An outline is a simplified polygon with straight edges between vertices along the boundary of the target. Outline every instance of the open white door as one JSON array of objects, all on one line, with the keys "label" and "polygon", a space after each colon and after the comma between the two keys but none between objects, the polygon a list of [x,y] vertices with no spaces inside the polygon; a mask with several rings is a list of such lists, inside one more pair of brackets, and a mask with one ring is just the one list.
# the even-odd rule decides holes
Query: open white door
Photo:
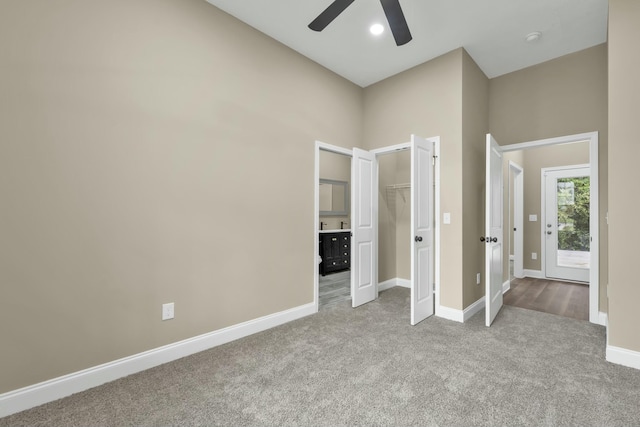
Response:
[{"label": "open white door", "polygon": [[485,273],[486,291],[485,295],[486,311],[486,326],[490,326],[500,310],[503,304],[502,278],[503,246],[503,189],[502,150],[491,134],[487,134],[486,143],[486,185],[485,220],[485,235],[480,239],[486,243],[485,258]]},{"label": "open white door", "polygon": [[411,219],[412,235],[411,269],[411,326],[434,314],[434,295],[433,291],[434,279],[434,220],[433,216],[434,200],[433,169],[433,143],[425,139],[412,135],[411,142],[411,196],[412,214]]},{"label": "open white door", "polygon": [[352,197],[351,222],[352,234],[351,257],[351,285],[352,307],[356,307],[371,301],[377,298],[377,253],[376,249],[378,180],[375,154],[354,147],[352,165]]}]

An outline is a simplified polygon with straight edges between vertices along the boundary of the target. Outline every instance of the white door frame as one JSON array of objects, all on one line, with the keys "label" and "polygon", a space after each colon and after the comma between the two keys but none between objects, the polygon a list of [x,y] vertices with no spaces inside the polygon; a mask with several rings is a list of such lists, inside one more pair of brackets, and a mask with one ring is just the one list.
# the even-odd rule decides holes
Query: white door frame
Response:
[{"label": "white door frame", "polygon": [[[589,322],[603,325],[605,324],[606,314],[599,312],[599,262],[600,258],[599,243],[599,161],[598,156],[599,132],[591,132],[533,141],[502,146],[503,152],[515,151],[532,148],[555,145],[588,141],[590,146],[589,164],[591,169],[591,175],[590,184],[592,191],[590,191],[590,223],[591,245],[589,300]],[[540,236],[542,241],[544,230],[544,225],[541,221],[541,227]]]},{"label": "white door frame", "polygon": [[[523,246],[523,228],[524,224],[523,191],[523,168],[513,161],[509,161],[509,186],[513,186],[512,190],[509,194],[513,194],[513,205],[514,203],[513,217],[509,216],[509,235],[515,226],[517,231],[514,234],[513,244],[514,260],[514,277],[519,278],[524,278],[523,259],[524,255]],[[511,173],[513,173],[513,181],[511,178]],[[510,245],[511,239],[508,240]],[[511,251],[509,250],[509,256]],[[509,207],[509,212],[511,211]]]},{"label": "white door frame", "polygon": [[[541,270],[542,276],[546,278],[548,277],[547,266],[548,257],[549,255],[547,251],[547,236],[544,234],[548,231],[545,225],[549,223],[549,219],[547,217],[547,195],[546,174],[550,173],[577,169],[582,170],[588,169],[590,174],[591,169],[589,164],[577,164],[555,167],[541,168],[541,222],[542,226],[541,249]],[[573,280],[564,278],[559,280],[573,281]],[[557,237],[557,229],[554,229],[556,235]],[[591,184],[590,186],[590,193],[591,191]]]},{"label": "white door frame", "polygon": [[314,259],[313,257],[314,262],[313,266],[314,270],[314,312],[318,312],[319,308],[319,265],[318,261],[319,255],[319,207],[320,151],[326,151],[347,156],[351,158],[353,157],[353,151],[345,148],[321,142],[322,141],[315,141],[315,152],[314,157],[315,161],[314,170]]}]

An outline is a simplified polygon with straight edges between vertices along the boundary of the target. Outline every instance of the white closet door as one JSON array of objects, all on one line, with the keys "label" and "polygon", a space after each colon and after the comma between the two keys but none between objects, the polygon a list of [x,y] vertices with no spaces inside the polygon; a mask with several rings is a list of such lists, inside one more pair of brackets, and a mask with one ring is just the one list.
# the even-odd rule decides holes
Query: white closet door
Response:
[{"label": "white closet door", "polygon": [[411,324],[414,325],[434,314],[434,220],[433,216],[434,206],[433,157],[433,143],[425,139],[412,135],[411,144],[411,202],[412,208],[411,227],[412,231],[411,274]]},{"label": "white closet door", "polygon": [[377,298],[377,250],[376,246],[378,197],[378,188],[377,166],[375,154],[354,147],[352,166],[352,228],[351,263],[351,284],[352,306],[357,307]]}]

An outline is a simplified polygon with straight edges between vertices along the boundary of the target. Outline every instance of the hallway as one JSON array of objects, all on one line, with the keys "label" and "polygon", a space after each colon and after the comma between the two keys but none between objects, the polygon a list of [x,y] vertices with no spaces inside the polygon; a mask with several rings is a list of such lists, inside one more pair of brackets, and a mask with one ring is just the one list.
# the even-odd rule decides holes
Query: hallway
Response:
[{"label": "hallway", "polygon": [[514,278],[511,282],[511,289],[504,294],[504,304],[522,308],[544,312],[581,320],[589,320],[589,285],[557,281],[546,279],[524,278],[520,279]]}]

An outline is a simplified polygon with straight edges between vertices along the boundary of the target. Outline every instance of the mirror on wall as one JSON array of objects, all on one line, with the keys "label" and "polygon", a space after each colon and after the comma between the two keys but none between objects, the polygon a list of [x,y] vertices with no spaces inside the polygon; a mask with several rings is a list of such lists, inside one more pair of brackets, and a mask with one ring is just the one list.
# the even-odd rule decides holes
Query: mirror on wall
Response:
[{"label": "mirror on wall", "polygon": [[348,182],[325,179],[319,179],[319,214],[322,216],[346,216],[349,212],[349,190]]}]

